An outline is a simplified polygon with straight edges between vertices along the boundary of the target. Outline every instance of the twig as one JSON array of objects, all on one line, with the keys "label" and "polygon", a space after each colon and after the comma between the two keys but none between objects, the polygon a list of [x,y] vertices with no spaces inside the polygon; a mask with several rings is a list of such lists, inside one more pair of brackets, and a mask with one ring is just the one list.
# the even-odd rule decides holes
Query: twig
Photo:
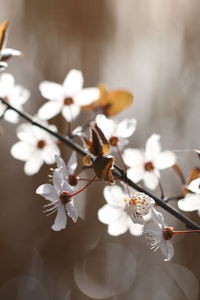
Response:
[{"label": "twig", "polygon": [[[138,191],[146,194],[150,197],[161,207],[167,211],[186,225],[188,228],[196,230],[200,229],[200,225],[194,222],[184,215],[183,215],[177,210],[168,204],[163,200],[155,196],[148,191],[144,188],[138,185],[129,179],[125,173],[119,166],[115,165],[114,164],[113,175],[116,177],[120,178],[120,180],[127,184],[134,189]],[[8,109],[11,109],[16,112],[24,119],[31,123],[31,124],[36,126],[44,130],[57,138],[72,149],[83,156],[87,155],[88,153],[79,145],[71,140],[71,139],[56,132],[55,132],[34,120],[31,115],[28,114],[17,109],[4,100],[0,98],[1,102],[7,105]]]}]

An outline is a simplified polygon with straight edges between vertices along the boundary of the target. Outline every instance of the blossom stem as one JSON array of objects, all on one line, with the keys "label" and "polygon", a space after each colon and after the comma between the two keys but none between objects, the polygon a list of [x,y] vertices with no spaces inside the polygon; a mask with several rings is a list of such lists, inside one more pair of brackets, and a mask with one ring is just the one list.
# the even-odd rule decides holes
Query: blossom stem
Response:
[{"label": "blossom stem", "polygon": [[174,231],[173,229],[173,234],[178,234],[191,233],[200,233],[200,230],[188,230],[178,231]]},{"label": "blossom stem", "polygon": [[[131,187],[140,192],[144,193],[150,197],[161,207],[167,211],[186,225],[186,227],[190,228],[191,229],[200,229],[200,225],[199,225],[191,220],[187,217],[171,206],[162,199],[159,198],[152,194],[144,188],[130,180],[127,176],[125,172],[118,166],[114,164],[114,168],[112,171],[113,175],[118,178],[123,182],[127,184]],[[84,156],[88,154],[86,150],[84,149],[79,145],[73,141],[68,137],[62,135],[56,132],[55,132],[34,120],[34,118],[28,114],[17,109],[7,102],[4,99],[0,98],[0,101],[6,105],[7,105],[8,109],[10,109],[16,112],[24,119],[29,122],[33,125],[39,127],[58,139],[66,145],[81,155]],[[91,156],[93,159],[92,155]]]},{"label": "blossom stem", "polygon": [[69,195],[69,197],[71,197],[75,196],[80,193],[84,190],[94,181],[95,181],[96,177],[96,174],[90,181],[79,190],[75,192],[74,193]]}]

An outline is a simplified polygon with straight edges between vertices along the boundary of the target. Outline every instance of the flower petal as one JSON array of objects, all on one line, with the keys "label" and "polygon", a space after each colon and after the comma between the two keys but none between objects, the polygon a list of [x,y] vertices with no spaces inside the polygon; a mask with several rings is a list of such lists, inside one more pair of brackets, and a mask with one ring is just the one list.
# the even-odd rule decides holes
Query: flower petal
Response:
[{"label": "flower petal", "polygon": [[60,231],[61,229],[65,229],[67,224],[67,218],[64,206],[62,205],[60,205],[57,210],[57,214],[55,220],[55,221],[51,228],[55,231]]},{"label": "flower petal", "polygon": [[73,151],[71,155],[67,164],[67,167],[69,171],[69,174],[74,174],[75,169],[76,171],[77,165],[77,155],[75,151]]},{"label": "flower petal", "polygon": [[50,101],[52,102],[47,102],[43,105],[41,107],[38,111],[37,116],[42,120],[47,120],[52,118],[61,112],[62,106],[63,106],[63,102],[61,101]]},{"label": "flower petal", "polygon": [[72,97],[78,92],[82,89],[83,85],[83,81],[84,81],[82,72],[78,70],[74,69],[72,69],[66,76],[64,82],[63,81],[63,86],[66,98],[67,97]]},{"label": "flower petal", "polygon": [[24,168],[25,174],[28,175],[33,175],[38,172],[43,164],[44,161],[43,160],[41,155],[39,151],[34,151],[31,156],[26,162]]},{"label": "flower petal", "polygon": [[136,183],[142,180],[144,176],[145,172],[144,168],[140,166],[136,166],[134,167],[133,167],[127,170],[127,174],[128,178],[132,180],[132,181]]},{"label": "flower petal", "polygon": [[121,122],[118,124],[117,129],[115,133],[116,136],[120,138],[127,138],[131,136],[134,132],[136,128],[137,121],[133,118],[131,119],[125,119]]},{"label": "flower petal", "polygon": [[45,163],[47,164],[51,164],[55,163],[55,154],[60,155],[60,151],[57,145],[56,144],[53,144],[45,146],[42,152],[42,156]]},{"label": "flower petal", "polygon": [[144,174],[143,180],[146,187],[147,187],[152,190],[155,190],[157,187],[159,183],[159,174],[160,173],[156,172],[158,170],[153,170],[155,171],[146,172]]},{"label": "flower petal", "polygon": [[80,111],[80,107],[75,104],[70,104],[72,105],[65,105],[62,109],[62,114],[64,118],[65,118],[67,122],[71,122],[72,121],[79,115]]},{"label": "flower petal", "polygon": [[164,169],[171,167],[176,163],[176,156],[173,152],[169,151],[166,151],[159,153],[154,162],[154,166],[159,169],[161,170]]},{"label": "flower petal", "polygon": [[28,144],[24,142],[17,142],[12,146],[10,151],[12,156],[16,159],[24,161],[29,160],[27,159],[31,158],[32,154],[34,151],[35,150],[33,146]]},{"label": "flower petal", "polygon": [[11,110],[7,110],[4,115],[4,119],[9,122],[14,124],[18,123],[19,119],[19,117],[18,113],[15,113],[17,112]]},{"label": "flower petal", "polygon": [[128,221],[128,227],[131,234],[135,236],[141,236],[143,232],[143,228],[144,226],[140,224],[136,223],[133,223],[131,219]]},{"label": "flower petal", "polygon": [[116,129],[117,125],[115,121],[106,117],[106,116],[102,114],[98,114],[96,117],[96,121],[97,125],[103,132],[107,139],[108,139],[112,136],[113,136]]},{"label": "flower petal", "polygon": [[41,196],[50,201],[54,201],[58,200],[58,195],[54,187],[50,184],[44,184],[42,185],[41,185],[37,188],[36,193],[37,194],[41,195]]},{"label": "flower petal", "polygon": [[41,95],[45,98],[49,100],[58,100],[63,99],[64,95],[64,93],[62,85],[52,82],[48,81],[44,81],[39,84],[39,89],[41,93]]},{"label": "flower petal", "polygon": [[152,134],[149,138],[146,143],[145,151],[145,155],[146,161],[154,161],[157,157],[158,155],[161,151],[160,139],[160,135],[156,134]]},{"label": "flower petal", "polygon": [[190,182],[190,183],[187,188],[194,193],[200,194],[200,178],[198,178],[194,180]]},{"label": "flower petal", "polygon": [[124,213],[122,209],[120,208],[114,207],[108,204],[105,204],[103,207],[98,210],[98,217],[99,221],[105,224],[110,224],[117,220],[121,215],[123,213]]},{"label": "flower petal", "polygon": [[160,248],[161,252],[165,258],[164,260],[166,261],[170,261],[172,258],[174,254],[174,248],[172,242],[169,240],[164,240],[164,238],[160,245]]},{"label": "flower petal", "polygon": [[27,101],[30,96],[30,92],[26,89],[19,85],[16,85],[11,91],[9,94],[10,103],[14,106],[18,106],[17,107],[21,106]]},{"label": "flower petal", "polygon": [[125,194],[120,186],[115,185],[113,186],[106,186],[103,191],[104,197],[107,203],[114,207],[125,207],[125,204],[124,199],[126,196],[126,194]]},{"label": "flower petal", "polygon": [[73,203],[67,203],[66,206],[67,212],[70,218],[75,222],[77,222],[78,214],[76,210],[72,204]]},{"label": "flower petal", "polygon": [[179,209],[183,210],[184,211],[192,211],[199,210],[200,208],[200,195],[198,194],[197,194],[190,193],[186,194],[185,198],[182,199],[178,201],[178,205]]},{"label": "flower petal", "polygon": [[58,194],[60,194],[62,187],[63,180],[62,175],[61,169],[55,169],[53,173],[53,184]]},{"label": "flower petal", "polygon": [[129,218],[125,212],[123,212],[117,220],[108,225],[108,233],[113,236],[117,236],[125,233],[128,229],[128,218]]},{"label": "flower petal", "polygon": [[144,166],[145,158],[144,160],[144,155],[143,151],[136,149],[127,148],[124,152],[123,154],[123,158],[126,165],[130,167],[140,166]]},{"label": "flower petal", "polygon": [[13,89],[15,81],[15,80],[12,74],[7,73],[3,73],[0,78],[0,95],[1,97],[5,97],[9,95],[9,92]]},{"label": "flower petal", "polygon": [[89,105],[93,102],[97,100],[100,96],[100,92],[98,88],[94,88],[90,87],[92,88],[87,88],[83,89],[77,93],[74,97],[74,102],[80,106]]}]

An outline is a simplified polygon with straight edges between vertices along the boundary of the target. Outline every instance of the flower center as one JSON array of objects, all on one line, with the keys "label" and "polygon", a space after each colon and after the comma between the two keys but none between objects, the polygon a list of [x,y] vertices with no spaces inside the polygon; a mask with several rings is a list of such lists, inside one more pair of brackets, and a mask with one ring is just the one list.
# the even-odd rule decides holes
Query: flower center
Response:
[{"label": "flower center", "polygon": [[70,203],[70,196],[69,198],[70,193],[67,191],[63,191],[62,193],[61,191],[60,198],[60,202],[64,205],[68,203],[69,201]]},{"label": "flower center", "polygon": [[147,161],[144,165],[144,167],[146,171],[150,171],[154,170],[154,166],[152,162],[150,160],[148,163]]},{"label": "flower center", "polygon": [[78,184],[78,180],[77,176],[76,176],[72,174],[68,176],[68,181],[71,186],[76,186]]},{"label": "flower center", "polygon": [[39,140],[37,143],[37,148],[42,149],[45,147],[46,143],[44,140]]},{"label": "flower center", "polygon": [[117,146],[117,145],[119,141],[119,139],[117,137],[113,136],[112,136],[109,140],[110,145],[113,146]]},{"label": "flower center", "polygon": [[174,233],[173,231],[173,227],[165,227],[163,230],[163,237],[165,240],[169,240],[173,237]]},{"label": "flower center", "polygon": [[64,105],[68,105],[68,106],[73,104],[74,102],[74,100],[70,97],[68,97],[64,99]]},{"label": "flower center", "polygon": [[125,209],[129,215],[135,217],[135,218],[140,217],[149,213],[149,212],[151,205],[150,197],[146,195],[143,193],[134,193],[131,198],[125,199],[125,201],[127,204]]}]

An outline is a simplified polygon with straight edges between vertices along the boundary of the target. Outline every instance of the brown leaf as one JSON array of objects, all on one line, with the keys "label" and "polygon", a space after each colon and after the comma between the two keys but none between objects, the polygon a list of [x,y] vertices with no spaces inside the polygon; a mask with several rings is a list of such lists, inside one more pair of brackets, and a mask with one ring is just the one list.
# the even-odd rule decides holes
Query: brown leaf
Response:
[{"label": "brown leaf", "polygon": [[0,50],[2,49],[5,41],[6,33],[8,25],[9,22],[6,20],[0,25]]},{"label": "brown leaf", "polygon": [[130,106],[133,102],[133,96],[130,92],[123,90],[113,90],[115,91],[108,92],[105,86],[103,85],[99,85],[100,91],[100,98],[96,101],[91,104],[91,105],[81,107],[84,109],[91,110],[100,110],[107,116],[112,116],[117,114],[125,109]]},{"label": "brown leaf", "polygon": [[114,184],[115,182],[113,177],[112,172],[114,161],[114,157],[110,155],[108,156],[101,156],[96,159],[93,164],[93,168],[97,177],[104,180],[110,182],[108,183]]},{"label": "brown leaf", "polygon": [[196,167],[194,168],[193,168],[189,174],[187,181],[188,181],[188,184],[192,181],[200,176],[200,168]]}]

